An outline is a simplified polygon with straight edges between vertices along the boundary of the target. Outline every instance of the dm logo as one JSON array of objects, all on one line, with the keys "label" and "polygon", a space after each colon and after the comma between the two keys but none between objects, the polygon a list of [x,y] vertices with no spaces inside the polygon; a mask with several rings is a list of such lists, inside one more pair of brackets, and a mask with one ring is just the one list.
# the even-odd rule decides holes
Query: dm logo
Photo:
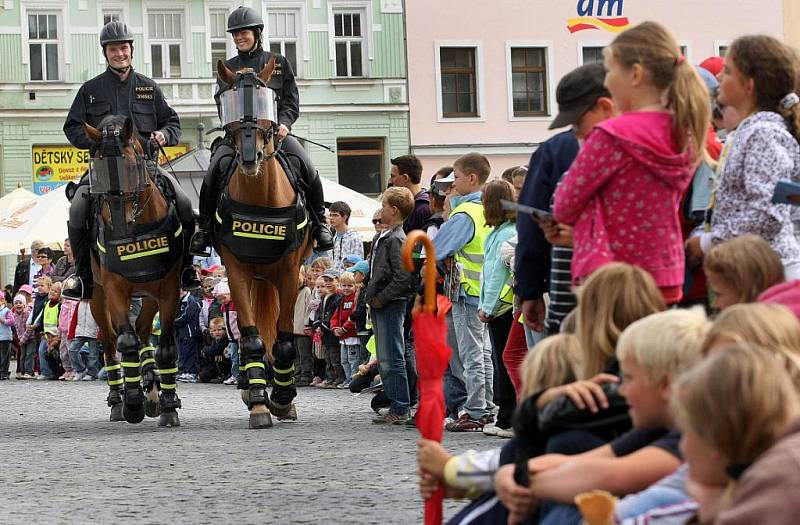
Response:
[{"label": "dm logo", "polygon": [[42,165],[37,169],[35,174],[38,180],[42,181],[46,181],[50,180],[53,175],[53,171],[50,167],[46,165]]},{"label": "dm logo", "polygon": [[582,30],[599,29],[605,30],[611,32],[622,32],[630,26],[629,18],[623,16],[623,0],[578,0],[577,5],[577,11],[578,17],[569,19],[567,27],[571,34]]}]

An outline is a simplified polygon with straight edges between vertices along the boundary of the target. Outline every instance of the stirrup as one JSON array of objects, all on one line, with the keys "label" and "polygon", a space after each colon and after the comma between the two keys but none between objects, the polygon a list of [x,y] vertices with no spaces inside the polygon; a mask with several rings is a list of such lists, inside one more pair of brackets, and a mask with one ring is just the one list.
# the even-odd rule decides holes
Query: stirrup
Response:
[{"label": "stirrup", "polygon": [[181,273],[180,281],[181,289],[187,291],[192,291],[197,290],[201,287],[201,283],[196,274],[192,268],[184,268]]}]

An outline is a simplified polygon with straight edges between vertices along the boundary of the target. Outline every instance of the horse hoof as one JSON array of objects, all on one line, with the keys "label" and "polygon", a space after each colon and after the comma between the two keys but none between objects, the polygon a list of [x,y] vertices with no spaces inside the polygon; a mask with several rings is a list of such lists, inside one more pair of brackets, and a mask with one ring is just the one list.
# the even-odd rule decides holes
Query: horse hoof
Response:
[{"label": "horse hoof", "polygon": [[159,427],[164,427],[168,428],[175,427],[179,427],[180,423],[177,411],[171,411],[167,412],[161,413],[158,424]]},{"label": "horse hoof", "polygon": [[144,420],[145,414],[145,410],[144,405],[140,405],[137,407],[130,407],[127,405],[123,405],[122,411],[124,420],[131,424],[135,424],[139,423]]},{"label": "horse hoof", "polygon": [[110,422],[118,422],[125,421],[123,414],[123,406],[121,402],[111,406]]},{"label": "horse hoof", "polygon": [[251,413],[249,421],[249,429],[258,429],[269,428],[273,426],[272,420],[269,412],[262,413]]},{"label": "horse hoof", "polygon": [[160,404],[158,400],[154,401],[146,400],[144,404],[145,410],[145,416],[152,418],[159,417],[160,413]]},{"label": "horse hoof", "polygon": [[270,405],[270,412],[280,421],[297,421],[297,413],[295,404],[293,402],[288,406],[284,407],[284,406],[279,407],[274,404]]}]

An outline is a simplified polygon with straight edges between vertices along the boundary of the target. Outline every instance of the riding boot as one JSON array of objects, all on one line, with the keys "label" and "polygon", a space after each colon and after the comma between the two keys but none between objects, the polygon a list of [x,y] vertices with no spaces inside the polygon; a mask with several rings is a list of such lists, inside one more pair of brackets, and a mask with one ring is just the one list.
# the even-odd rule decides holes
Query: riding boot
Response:
[{"label": "riding boot", "polygon": [[317,171],[310,172],[304,170],[308,189],[307,196],[307,205],[311,212],[310,217],[312,224],[312,237],[315,243],[314,249],[319,252],[333,249],[334,243],[333,235],[329,227],[325,222],[325,214],[324,195],[321,181]]},{"label": "riding boot", "polygon": [[193,256],[190,249],[190,243],[194,240],[194,236],[190,238],[188,235],[184,235],[183,249],[182,270],[180,280],[181,289],[187,291],[193,291],[199,289],[201,286],[201,282],[198,277],[197,273],[193,266]]},{"label": "riding boot", "polygon": [[221,181],[234,166],[234,158],[232,146],[223,140],[216,141],[212,146],[212,156],[209,167],[202,184],[199,199],[198,229],[192,237],[189,248],[189,254],[207,258],[211,255],[210,248],[213,241],[213,222],[219,195]]},{"label": "riding boot", "polygon": [[92,297],[93,285],[93,279],[91,265],[90,245],[89,232],[87,228],[77,228],[73,227],[68,223],[68,234],[73,253],[75,268],[75,274],[63,281],[62,296],[67,298],[77,300],[88,299]]}]

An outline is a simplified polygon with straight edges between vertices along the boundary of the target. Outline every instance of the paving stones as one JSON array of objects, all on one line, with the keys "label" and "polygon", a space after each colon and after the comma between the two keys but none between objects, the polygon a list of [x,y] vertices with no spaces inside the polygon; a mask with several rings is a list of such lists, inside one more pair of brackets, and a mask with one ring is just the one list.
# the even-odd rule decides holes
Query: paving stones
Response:
[{"label": "paving stones", "polygon": [[[368,395],[356,397],[344,390],[300,389],[296,400],[299,419],[295,422],[276,422],[271,429],[248,430],[248,414],[235,388],[226,385],[180,384],[177,389],[185,407],[180,412],[181,428],[157,428],[157,419],[147,418],[139,425],[108,422],[107,388],[103,382],[0,381],[0,443],[4,460],[0,468],[0,523],[101,523],[174,524],[215,522],[245,524],[286,523],[309,524],[421,523],[423,506],[417,490],[415,443],[419,433],[403,426],[373,425]],[[445,434],[445,445],[451,452],[500,446],[504,441],[478,434]],[[452,516],[464,503],[447,502],[444,516]]]}]

